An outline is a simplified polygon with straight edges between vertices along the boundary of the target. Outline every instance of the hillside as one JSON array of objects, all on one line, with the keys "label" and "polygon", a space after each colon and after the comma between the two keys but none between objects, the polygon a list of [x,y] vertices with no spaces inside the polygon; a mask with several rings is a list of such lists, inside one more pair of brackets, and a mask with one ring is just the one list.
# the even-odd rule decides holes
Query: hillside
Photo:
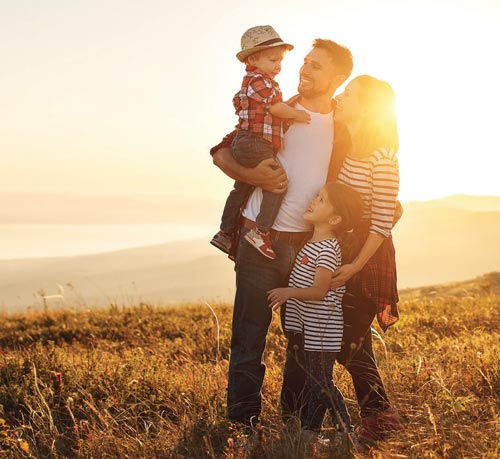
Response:
[{"label": "hillside", "polygon": [[416,207],[408,206],[401,220],[394,229],[393,234],[397,258],[399,287],[403,288],[466,279],[486,272],[500,269],[500,211],[480,212],[460,209]]},{"label": "hillside", "polygon": [[92,255],[43,259],[15,260],[0,261],[0,302],[5,312],[23,309],[29,304],[40,305],[42,301],[42,292],[49,296],[62,294],[63,298],[53,297],[47,300],[53,305],[62,305],[71,303],[74,307],[83,307],[107,304],[132,305],[141,302],[153,302],[157,304],[168,304],[206,299],[222,301],[229,301],[233,296],[234,275],[233,264],[203,239]]},{"label": "hillside", "polygon": [[[234,296],[234,265],[220,252],[209,244],[210,235],[203,239],[82,256],[41,259],[0,260],[0,309],[7,311],[23,310],[28,306],[39,307],[42,303],[41,293],[51,296],[63,294],[63,298],[53,297],[47,300],[53,305],[69,303],[87,306],[106,304],[130,305],[141,301],[159,304],[208,300],[230,302]],[[500,269],[500,197],[453,196],[439,200],[404,204],[404,216],[393,231],[398,267],[398,283],[400,289],[411,288],[445,282],[460,281]],[[120,201],[122,209],[140,207],[140,202]],[[144,207],[148,212],[155,207]]]},{"label": "hillside", "polygon": [[483,196],[461,195],[453,195],[437,199],[425,201],[415,201],[403,204],[406,209],[419,208],[429,208],[452,209],[466,210],[476,212],[500,212],[500,196]]},{"label": "hillside", "polygon": [[[143,304],[90,310],[53,310],[1,316],[0,343],[2,354],[0,369],[0,456],[8,458],[95,459],[125,458],[138,459],[287,459],[304,457],[298,431],[283,429],[278,404],[285,342],[279,326],[277,313],[271,326],[265,358],[267,370],[263,394],[262,445],[247,455],[227,451],[226,438],[232,433],[225,417],[225,400],[231,313],[231,306],[214,304],[212,310],[204,304],[166,308]],[[499,272],[476,279],[401,292],[401,321],[374,342],[381,373],[392,401],[399,411],[405,428],[355,456],[376,459],[487,459],[500,457],[500,376],[498,326],[500,319]],[[360,421],[350,378],[343,367],[336,366],[336,381],[345,395],[354,423]],[[344,446],[335,442],[328,419],[323,432],[332,442],[314,457],[320,459],[348,459]]]},{"label": "hillside", "polygon": [[0,193],[0,199],[4,205],[0,220],[0,224],[7,223],[65,224],[142,223],[166,223],[170,222],[195,223],[201,220],[218,221],[220,204],[214,199],[207,197],[170,195],[166,196],[109,196],[50,193]]}]

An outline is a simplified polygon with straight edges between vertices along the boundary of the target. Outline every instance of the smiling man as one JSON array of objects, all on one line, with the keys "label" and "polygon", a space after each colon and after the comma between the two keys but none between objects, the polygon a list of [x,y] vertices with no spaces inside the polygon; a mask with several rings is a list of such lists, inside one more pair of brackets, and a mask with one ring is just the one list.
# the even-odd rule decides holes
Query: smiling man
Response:
[{"label": "smiling man", "polygon": [[[277,154],[282,168],[274,169],[274,160],[265,160],[254,168],[244,168],[235,161],[229,148],[234,133],[227,136],[222,142],[211,150],[214,162],[224,173],[232,178],[256,186],[242,212],[242,236],[254,226],[262,198],[262,189],[278,193],[286,192],[279,213],[270,232],[277,258],[271,261],[253,249],[243,237],[239,238],[235,261],[236,281],[236,292],[233,315],[231,349],[228,382],[228,416],[230,420],[251,428],[257,424],[261,410],[261,390],[265,372],[265,366],[262,361],[268,329],[272,318],[272,312],[267,299],[267,292],[272,289],[287,286],[289,275],[297,253],[310,234],[310,226],[304,221],[302,216],[312,198],[316,195],[328,179],[335,178],[345,156],[347,139],[344,130],[334,124],[333,116],[335,103],[332,97],[338,88],[352,73],[352,55],[348,49],[330,40],[316,39],[300,70],[299,94],[287,102],[295,108],[306,111],[311,117],[310,124],[294,123],[289,126],[284,135],[284,148]],[[297,414],[304,382],[302,370],[296,359],[294,348],[300,337],[289,336],[281,400],[284,416]]]}]

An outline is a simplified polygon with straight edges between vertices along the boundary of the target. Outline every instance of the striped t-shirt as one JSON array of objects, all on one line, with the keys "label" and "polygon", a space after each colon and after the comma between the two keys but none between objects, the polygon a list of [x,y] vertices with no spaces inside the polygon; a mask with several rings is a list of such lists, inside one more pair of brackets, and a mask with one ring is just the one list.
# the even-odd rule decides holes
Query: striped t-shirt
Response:
[{"label": "striped t-shirt", "polygon": [[396,154],[392,149],[388,150],[382,148],[375,151],[368,157],[364,159],[357,159],[346,156],[338,176],[338,182],[348,185],[360,193],[364,203],[364,212],[363,219],[370,221],[370,231],[387,237],[391,234],[397,197],[399,189],[399,170]]},{"label": "striped t-shirt", "polygon": [[[304,350],[311,351],[340,352],[343,329],[342,299],[345,292],[345,285],[333,290],[329,290],[323,299],[318,301],[305,301],[292,298],[287,301],[285,313],[285,330],[304,334]],[[318,267],[323,267],[334,272],[341,266],[341,250],[337,239],[328,239],[320,241],[308,242],[298,254],[289,281],[289,287],[300,288],[311,287],[314,283],[314,277]]]}]

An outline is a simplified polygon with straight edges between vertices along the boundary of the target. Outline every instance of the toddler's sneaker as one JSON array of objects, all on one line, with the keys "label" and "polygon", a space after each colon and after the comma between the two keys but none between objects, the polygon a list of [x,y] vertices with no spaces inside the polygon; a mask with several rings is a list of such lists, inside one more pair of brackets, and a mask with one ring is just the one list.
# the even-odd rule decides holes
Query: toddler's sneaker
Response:
[{"label": "toddler's sneaker", "polygon": [[210,242],[210,244],[211,244],[222,251],[227,254],[229,255],[232,244],[232,235],[224,232],[225,231],[220,230],[217,234],[215,234]]},{"label": "toddler's sneaker", "polygon": [[262,254],[268,258],[272,259],[276,259],[276,254],[272,248],[270,237],[270,232],[262,232],[255,228],[250,230],[245,236],[245,239],[253,246]]}]

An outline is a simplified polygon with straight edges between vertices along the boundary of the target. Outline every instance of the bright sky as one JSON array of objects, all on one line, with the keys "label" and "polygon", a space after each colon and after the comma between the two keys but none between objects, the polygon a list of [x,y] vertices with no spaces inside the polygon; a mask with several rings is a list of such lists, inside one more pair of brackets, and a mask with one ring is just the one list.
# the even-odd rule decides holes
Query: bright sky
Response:
[{"label": "bright sky", "polygon": [[2,0],[0,21],[0,192],[73,192],[82,194],[143,195],[212,196],[222,202],[232,183],[212,165],[207,150],[237,123],[231,101],[240,84],[244,68],[235,58],[243,31],[254,25],[272,24],[285,40],[297,46],[283,61],[283,71],[277,78],[286,97],[295,94],[299,67],[314,38],[330,38],[349,47],[354,55],[354,75],[368,73],[391,82],[398,99],[400,138],[401,200],[424,200],[456,193],[500,195],[498,134],[500,122],[500,73],[497,47],[500,43],[500,5],[497,0],[307,0],[255,0],[251,2],[190,0],[179,2],[160,0],[88,0],[81,2],[62,0]]}]

